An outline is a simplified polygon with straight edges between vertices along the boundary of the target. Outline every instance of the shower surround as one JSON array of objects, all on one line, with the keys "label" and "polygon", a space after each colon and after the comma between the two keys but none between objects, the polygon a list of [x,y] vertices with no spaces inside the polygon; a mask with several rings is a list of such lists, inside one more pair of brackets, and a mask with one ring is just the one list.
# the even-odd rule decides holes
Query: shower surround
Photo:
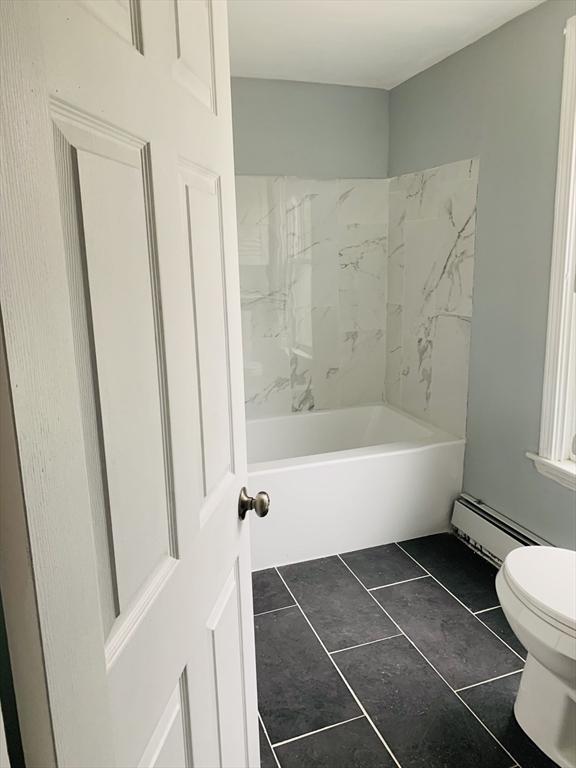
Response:
[{"label": "shower surround", "polygon": [[386,259],[388,181],[310,181],[291,178],[237,177],[237,193],[247,416],[272,415],[382,401],[385,387]]},{"label": "shower surround", "polygon": [[465,431],[478,161],[469,160],[384,180],[309,180],[287,177],[237,177],[237,197],[247,418],[385,402],[460,437]]}]

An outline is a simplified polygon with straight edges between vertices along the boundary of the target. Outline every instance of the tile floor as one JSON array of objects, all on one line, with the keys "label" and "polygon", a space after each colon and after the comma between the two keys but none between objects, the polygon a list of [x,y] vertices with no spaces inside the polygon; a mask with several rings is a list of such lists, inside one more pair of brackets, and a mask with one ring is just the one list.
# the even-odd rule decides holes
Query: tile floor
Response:
[{"label": "tile floor", "polygon": [[451,534],[441,534],[257,572],[253,575],[262,768],[528,768],[554,768],[554,764],[534,746],[514,721],[513,705],[526,653],[513,634],[498,604],[494,583],[496,570]]}]

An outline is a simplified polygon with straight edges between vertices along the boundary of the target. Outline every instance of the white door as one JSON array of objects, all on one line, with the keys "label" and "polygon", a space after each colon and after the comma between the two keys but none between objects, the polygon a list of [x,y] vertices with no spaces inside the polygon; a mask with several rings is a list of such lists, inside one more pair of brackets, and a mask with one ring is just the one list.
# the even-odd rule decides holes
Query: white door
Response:
[{"label": "white door", "polygon": [[[1,308],[28,544],[19,553],[14,508],[3,510],[2,537],[14,537],[3,564],[2,583],[13,589],[27,546],[45,674],[46,713],[40,716],[42,692],[21,693],[20,704],[28,766],[201,768],[258,765],[257,724],[248,523],[237,518],[237,502],[246,471],[226,7],[224,0],[11,0],[1,3],[4,165]],[[16,684],[32,673],[16,660]],[[36,711],[32,734],[26,708]]]}]

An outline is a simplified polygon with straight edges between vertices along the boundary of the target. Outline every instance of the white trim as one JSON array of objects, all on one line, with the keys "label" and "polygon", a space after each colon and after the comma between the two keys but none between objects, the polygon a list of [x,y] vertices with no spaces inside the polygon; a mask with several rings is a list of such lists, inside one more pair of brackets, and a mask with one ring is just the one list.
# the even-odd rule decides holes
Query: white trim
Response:
[{"label": "white trim", "polygon": [[570,490],[576,490],[576,462],[571,460],[561,461],[553,461],[531,453],[526,453],[527,457],[533,460],[536,468],[541,474],[557,482]]},{"label": "white trim", "polygon": [[565,464],[570,455],[570,444],[574,435],[574,404],[573,389],[576,384],[574,351],[575,276],[576,266],[576,15],[567,21],[565,32],[565,46],[556,192],[548,322],[540,437],[538,456],[527,454],[534,462],[539,472],[569,488],[574,488],[574,474]]}]

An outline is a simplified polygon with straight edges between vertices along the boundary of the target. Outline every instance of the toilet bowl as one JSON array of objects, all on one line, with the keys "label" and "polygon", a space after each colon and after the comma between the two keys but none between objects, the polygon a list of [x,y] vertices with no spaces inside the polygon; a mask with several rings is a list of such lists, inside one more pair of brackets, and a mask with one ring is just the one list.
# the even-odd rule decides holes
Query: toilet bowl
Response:
[{"label": "toilet bowl", "polygon": [[517,722],[539,748],[562,768],[576,768],[576,552],[553,547],[531,546],[516,549],[508,554],[496,578],[496,586],[501,606],[512,629],[528,653],[514,709]]}]

